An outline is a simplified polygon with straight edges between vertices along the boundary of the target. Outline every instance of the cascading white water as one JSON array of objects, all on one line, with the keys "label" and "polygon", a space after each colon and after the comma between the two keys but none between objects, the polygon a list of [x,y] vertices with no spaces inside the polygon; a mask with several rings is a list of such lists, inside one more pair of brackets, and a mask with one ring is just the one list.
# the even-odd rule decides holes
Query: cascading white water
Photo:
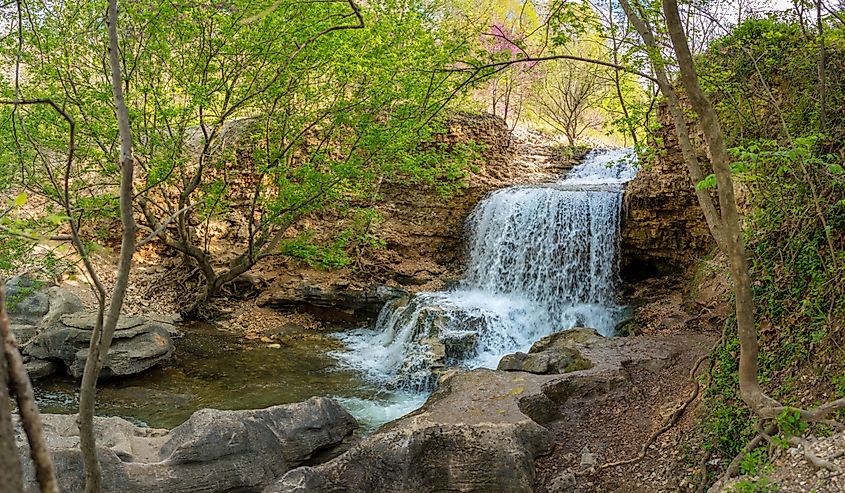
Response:
[{"label": "cascading white water", "polygon": [[410,298],[390,303],[382,310],[374,329],[365,329],[337,335],[348,346],[346,351],[333,353],[339,360],[392,389],[408,392],[425,392],[432,387],[437,367],[495,367],[504,354],[526,349],[539,338],[553,332],[577,326],[593,327],[605,335],[611,335],[621,312],[614,299],[619,221],[624,184],[635,176],[633,151],[625,150],[593,151],[561,181],[539,186],[515,186],[493,192],[480,203],[467,221],[469,235],[467,270],[459,288],[451,291],[420,293]]}]

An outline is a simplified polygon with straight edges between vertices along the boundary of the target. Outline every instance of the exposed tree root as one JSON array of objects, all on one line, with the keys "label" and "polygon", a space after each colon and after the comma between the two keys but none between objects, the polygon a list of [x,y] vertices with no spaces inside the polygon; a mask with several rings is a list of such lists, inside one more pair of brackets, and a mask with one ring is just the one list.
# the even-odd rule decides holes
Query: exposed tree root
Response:
[{"label": "exposed tree root", "polygon": [[[665,419],[662,425],[650,435],[648,439],[642,445],[638,454],[631,458],[623,460],[601,464],[585,470],[577,471],[575,476],[582,476],[596,473],[606,469],[637,463],[644,459],[648,451],[660,436],[673,427],[680,419],[693,402],[697,399],[700,394],[702,387],[696,377],[698,371],[704,361],[711,359],[711,370],[713,362],[711,356],[721,342],[721,338],[707,354],[698,359],[692,367],[689,374],[689,378],[694,386],[690,394],[684,401],[679,403],[669,416]],[[711,380],[708,376],[708,385]]]},{"label": "exposed tree root", "polygon": [[[729,479],[733,477],[737,472],[742,461],[746,456],[764,442],[763,433],[758,433],[730,463],[723,474],[719,478],[710,488],[712,491],[714,488],[718,490],[723,488]],[[773,432],[777,429],[773,426],[768,429],[769,433]]]},{"label": "exposed tree root", "polygon": [[810,450],[810,443],[806,439],[799,437],[791,437],[788,442],[803,452],[804,458],[816,469],[823,469],[837,473],[842,473],[842,469],[828,460],[819,457]]},{"label": "exposed tree root", "polygon": [[700,479],[698,485],[696,489],[696,493],[705,493],[707,486],[707,466],[710,459],[712,457],[713,451],[712,449],[706,451],[700,462]]},{"label": "exposed tree root", "polygon": [[[718,491],[724,488],[729,480],[735,476],[743,459],[752,451],[765,442],[776,447],[780,445],[773,441],[772,435],[779,430],[777,424],[772,424],[764,428],[762,422],[757,427],[758,433],[732,461],[722,475],[711,487],[711,491]],[[821,458],[810,450],[810,442],[802,437],[793,436],[787,440],[789,444],[799,449],[807,462],[816,470],[824,469],[837,475],[845,473],[840,467],[831,461],[845,455],[845,451],[837,453],[828,459]]]}]

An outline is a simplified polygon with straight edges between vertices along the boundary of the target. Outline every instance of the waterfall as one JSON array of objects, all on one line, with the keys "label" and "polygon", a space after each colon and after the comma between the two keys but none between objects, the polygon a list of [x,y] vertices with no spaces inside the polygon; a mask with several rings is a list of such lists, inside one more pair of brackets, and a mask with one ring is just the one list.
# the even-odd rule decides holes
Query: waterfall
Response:
[{"label": "waterfall", "polygon": [[537,339],[550,333],[578,326],[592,327],[605,335],[611,335],[622,310],[614,301],[620,214],[625,183],[635,176],[634,155],[630,149],[610,151],[593,151],[561,181],[537,186],[513,186],[490,193],[476,208],[467,220],[468,243],[466,272],[458,288],[451,291],[421,293],[389,303],[383,308],[373,329],[364,329],[336,335],[345,343],[347,350],[332,354],[342,362],[366,373],[368,377],[392,389],[423,393],[432,387],[439,367],[495,367],[503,354],[526,349]]}]

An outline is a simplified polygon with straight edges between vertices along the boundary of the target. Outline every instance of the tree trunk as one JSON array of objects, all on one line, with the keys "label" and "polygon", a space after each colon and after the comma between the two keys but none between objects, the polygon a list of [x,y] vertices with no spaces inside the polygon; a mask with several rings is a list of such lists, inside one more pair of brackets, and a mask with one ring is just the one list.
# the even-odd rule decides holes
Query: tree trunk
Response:
[{"label": "tree trunk", "polygon": [[133,184],[134,174],[134,162],[129,114],[124,99],[117,33],[117,0],[109,0],[107,14],[109,59],[111,74],[111,81],[119,130],[120,148],[120,215],[123,230],[118,270],[108,309],[103,321],[104,310],[101,302],[99,319],[103,330],[92,335],[80,390],[80,408],[78,418],[80,433],[80,445],[84,462],[86,481],[85,493],[98,493],[101,488],[101,471],[96,452],[96,446],[93,430],[97,379],[105,363],[119,317],[127,289],[135,245],[136,224],[134,218],[133,204],[134,200]]},{"label": "tree trunk", "polygon": [[816,0],[817,28],[819,52],[818,53],[818,82],[819,104],[819,116],[818,127],[819,133],[824,133],[826,129],[827,95],[826,78],[826,49],[824,37],[824,27],[821,12],[822,7],[821,0]]},{"label": "tree trunk", "polygon": [[12,492],[23,491],[23,487],[21,475],[21,466],[17,448],[15,444],[11,410],[8,366],[5,356],[0,351],[0,485],[4,485],[4,489]]},{"label": "tree trunk", "polygon": [[[10,332],[10,323],[5,307],[5,287],[0,283],[0,341],[2,345],[2,353],[0,353],[4,374],[0,376],[3,380],[3,387],[8,386],[0,396],[4,407],[8,406],[8,389],[13,390],[16,396],[21,426],[27,437],[38,484],[42,493],[59,493],[53,462],[45,441],[39,413],[32,386],[13,336]],[[20,461],[13,461],[9,474],[20,475]],[[17,448],[12,445],[11,453],[17,454]],[[0,411],[5,416],[5,409]],[[13,484],[20,481],[19,477]],[[4,435],[6,431],[0,428]],[[0,437],[0,443],[4,441]],[[9,433],[10,438],[14,435]]]}]

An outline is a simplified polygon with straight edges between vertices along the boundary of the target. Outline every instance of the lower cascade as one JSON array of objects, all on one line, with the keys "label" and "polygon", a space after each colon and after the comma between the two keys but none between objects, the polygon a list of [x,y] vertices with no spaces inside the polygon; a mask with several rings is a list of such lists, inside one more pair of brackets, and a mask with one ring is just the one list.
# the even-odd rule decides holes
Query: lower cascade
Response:
[{"label": "lower cascade", "polygon": [[382,310],[374,327],[336,335],[348,349],[331,354],[345,365],[356,369],[387,389],[418,396],[432,390],[439,369],[447,367],[495,368],[504,354],[527,350],[534,341],[551,333],[579,326],[593,327],[604,335],[612,335],[624,309],[614,301],[620,216],[625,183],[635,177],[635,155],[630,149],[593,151],[563,179],[555,183],[504,188],[488,195],[467,219],[467,267],[464,277],[454,290],[425,292],[390,302]]}]

